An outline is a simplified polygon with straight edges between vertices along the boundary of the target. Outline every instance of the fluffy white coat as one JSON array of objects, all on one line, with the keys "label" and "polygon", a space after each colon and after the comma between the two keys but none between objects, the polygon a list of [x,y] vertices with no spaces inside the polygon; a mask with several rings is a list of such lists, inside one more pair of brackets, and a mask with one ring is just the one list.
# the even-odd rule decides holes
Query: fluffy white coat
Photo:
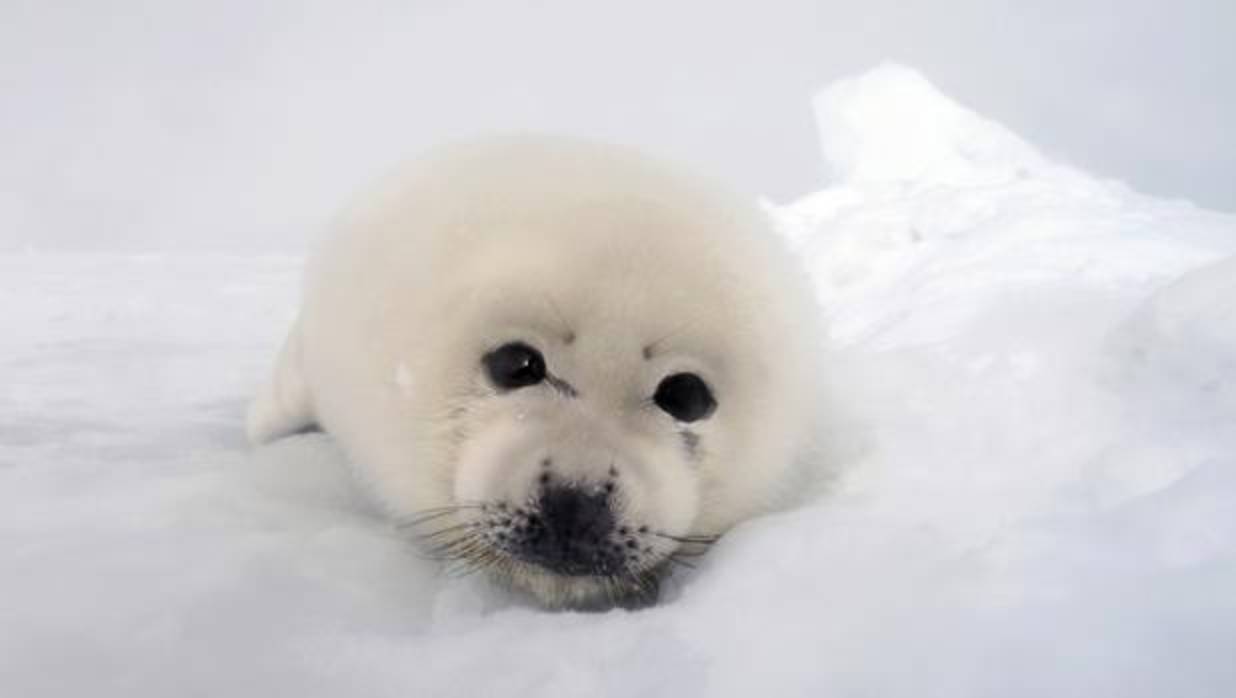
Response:
[{"label": "fluffy white coat", "polygon": [[[540,137],[515,137],[444,148],[417,162],[353,207],[307,267],[303,305],[267,388],[253,401],[248,426],[251,440],[262,442],[317,425],[336,438],[367,484],[396,518],[458,505],[524,501],[534,490],[540,463],[552,456],[557,478],[598,483],[609,472],[619,472],[625,520],[665,536],[714,535],[783,501],[796,481],[790,469],[808,452],[816,387],[812,358],[818,339],[812,296],[806,276],[753,204],[695,177],[622,148]],[[573,397],[542,384],[507,393],[495,390],[482,369],[482,355],[509,340],[530,343],[544,355],[548,369],[577,389]],[[710,419],[681,424],[651,401],[660,379],[683,370],[703,376],[719,403]],[[573,603],[601,594],[604,585],[511,563],[501,567],[507,580],[552,604]],[[654,567],[677,545],[649,545],[645,567]],[[452,523],[474,521],[458,511]]]}]

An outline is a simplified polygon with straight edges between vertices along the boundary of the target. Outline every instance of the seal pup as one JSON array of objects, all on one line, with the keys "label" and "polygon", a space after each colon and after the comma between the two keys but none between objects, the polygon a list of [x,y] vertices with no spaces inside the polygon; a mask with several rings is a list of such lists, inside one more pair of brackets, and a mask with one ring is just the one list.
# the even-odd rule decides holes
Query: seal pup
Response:
[{"label": "seal pup", "polygon": [[755,204],[687,172],[621,147],[538,136],[521,136],[443,147],[412,164],[344,213],[332,234],[306,266],[302,306],[269,381],[249,408],[248,433],[255,444],[316,427],[334,436],[364,482],[395,519],[408,525],[432,552],[529,594],[549,607],[641,606],[656,600],[659,579],[670,566],[698,554],[732,525],[780,505],[796,487],[795,468],[809,448],[816,386],[817,314],[808,278]]}]

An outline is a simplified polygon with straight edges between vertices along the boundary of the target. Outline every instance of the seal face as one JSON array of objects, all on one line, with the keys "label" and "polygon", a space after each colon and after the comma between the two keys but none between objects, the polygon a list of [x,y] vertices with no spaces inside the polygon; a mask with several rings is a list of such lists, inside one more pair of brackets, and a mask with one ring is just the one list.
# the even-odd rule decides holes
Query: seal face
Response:
[{"label": "seal face", "polygon": [[480,571],[553,607],[638,606],[655,600],[659,578],[670,566],[702,553],[726,528],[777,505],[794,485],[792,467],[807,449],[814,399],[815,311],[807,279],[756,208],[693,177],[620,148],[545,138],[511,138],[443,149],[410,168],[348,212],[307,269],[303,306],[269,383],[250,407],[249,434],[258,443],[317,425],[334,436],[377,498],[434,554]]}]

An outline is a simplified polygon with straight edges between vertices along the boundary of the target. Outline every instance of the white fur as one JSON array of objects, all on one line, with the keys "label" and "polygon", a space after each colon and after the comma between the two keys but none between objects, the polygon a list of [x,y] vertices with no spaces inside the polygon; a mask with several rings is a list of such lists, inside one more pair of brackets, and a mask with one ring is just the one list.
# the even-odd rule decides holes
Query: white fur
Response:
[{"label": "white fur", "polygon": [[[308,267],[303,307],[268,388],[253,402],[249,426],[252,440],[261,442],[317,424],[335,437],[379,498],[396,517],[469,501],[522,500],[532,490],[541,458],[552,455],[557,476],[595,483],[615,466],[631,516],[666,534],[716,534],[779,503],[794,480],[788,470],[806,449],[814,401],[815,313],[806,277],[753,205],[692,177],[621,148],[536,137],[521,137],[444,148],[402,173],[350,211]],[[580,391],[573,399],[543,384],[500,395],[488,385],[480,360],[483,353],[513,339],[531,343],[543,353],[550,370]],[[715,415],[687,426],[700,437],[695,452],[685,447],[678,423],[649,400],[662,377],[684,369],[701,374],[719,401]],[[592,587],[551,580],[526,570],[514,581],[544,598],[587,597]]]}]

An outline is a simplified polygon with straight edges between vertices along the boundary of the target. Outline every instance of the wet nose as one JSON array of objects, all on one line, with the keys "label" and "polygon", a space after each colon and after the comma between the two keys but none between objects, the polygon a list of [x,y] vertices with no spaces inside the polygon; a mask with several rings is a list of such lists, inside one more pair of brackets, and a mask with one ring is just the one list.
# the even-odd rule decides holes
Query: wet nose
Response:
[{"label": "wet nose", "polygon": [[582,541],[598,543],[613,530],[614,520],[607,492],[586,493],[575,487],[554,487],[546,490],[539,499],[539,507],[550,538],[560,541]]},{"label": "wet nose", "polygon": [[522,557],[558,573],[570,575],[605,574],[615,561],[611,559],[608,540],[615,527],[615,519],[608,492],[603,490],[592,492],[573,486],[553,486],[543,490],[538,500],[538,513],[534,525],[531,521],[521,549]]}]

